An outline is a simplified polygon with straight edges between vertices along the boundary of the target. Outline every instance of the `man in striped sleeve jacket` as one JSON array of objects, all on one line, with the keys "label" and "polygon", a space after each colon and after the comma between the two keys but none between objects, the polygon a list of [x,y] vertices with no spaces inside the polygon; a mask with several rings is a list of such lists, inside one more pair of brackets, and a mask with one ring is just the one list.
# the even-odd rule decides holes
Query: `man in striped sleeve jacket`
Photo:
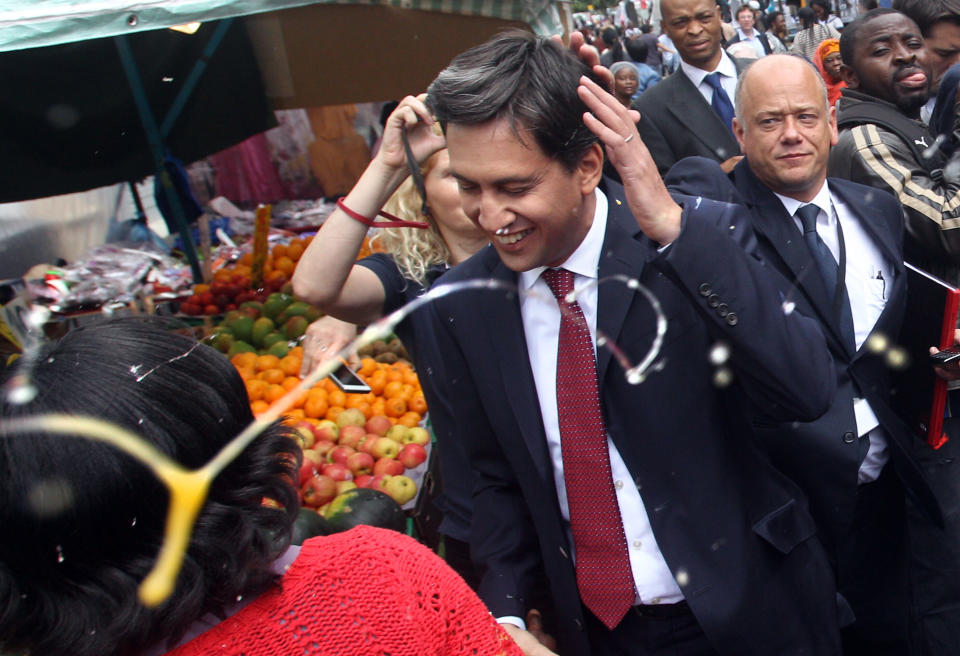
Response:
[{"label": "man in striped sleeve jacket", "polygon": [[[923,35],[914,22],[902,13],[888,9],[877,9],[864,14],[845,29],[840,42],[844,78],[848,86],[843,92],[838,111],[839,140],[829,157],[828,176],[847,179],[892,192],[902,203],[906,218],[905,256],[908,261],[955,284],[960,284],[960,176],[950,174],[951,169],[919,116],[920,109],[928,99],[932,75],[926,59]],[[953,139],[960,139],[960,132],[954,131]]]}]

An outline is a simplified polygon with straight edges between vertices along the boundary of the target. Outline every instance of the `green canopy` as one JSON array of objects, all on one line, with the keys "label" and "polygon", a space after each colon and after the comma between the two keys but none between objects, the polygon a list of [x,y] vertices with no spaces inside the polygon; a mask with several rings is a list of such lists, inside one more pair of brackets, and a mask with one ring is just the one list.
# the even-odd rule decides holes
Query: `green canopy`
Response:
[{"label": "green canopy", "polygon": [[393,7],[399,9],[417,9],[455,14],[480,16],[526,22],[538,35],[560,34],[562,26],[554,0],[386,0],[382,2],[347,2],[304,0],[0,0],[0,52],[53,45],[169,27],[194,22],[204,22],[318,4],[345,4]]}]

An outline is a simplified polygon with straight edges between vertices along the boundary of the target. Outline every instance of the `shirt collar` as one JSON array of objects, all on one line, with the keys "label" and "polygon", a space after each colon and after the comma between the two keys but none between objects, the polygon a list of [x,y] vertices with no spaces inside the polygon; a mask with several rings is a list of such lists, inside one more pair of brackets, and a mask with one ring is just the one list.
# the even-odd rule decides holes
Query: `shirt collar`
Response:
[{"label": "shirt collar", "polygon": [[721,47],[721,58],[715,70],[709,71],[691,65],[681,59],[680,66],[684,73],[691,81],[695,87],[699,87],[707,75],[713,72],[718,72],[725,77],[737,78],[737,72],[735,64],[725,51]]},{"label": "shirt collar", "polygon": [[752,32],[753,32],[752,36],[747,36],[743,29],[737,26],[736,30],[741,39],[746,40],[752,40],[757,38],[758,32],[756,27],[752,28]]},{"label": "shirt collar", "polygon": [[[608,210],[608,200],[603,192],[597,187],[594,192],[596,201],[592,224],[587,234],[576,249],[559,267],[568,270],[577,275],[593,279],[598,279],[598,267],[604,239]],[[519,282],[522,290],[529,290],[536,282],[547,267],[543,266],[519,273]]]},{"label": "shirt collar", "polygon": [[829,223],[832,216],[832,205],[830,192],[828,182],[825,180],[816,196],[808,203],[803,202],[774,192],[779,199],[790,216],[793,217],[797,209],[801,206],[808,204],[816,205],[819,209],[823,210]]}]

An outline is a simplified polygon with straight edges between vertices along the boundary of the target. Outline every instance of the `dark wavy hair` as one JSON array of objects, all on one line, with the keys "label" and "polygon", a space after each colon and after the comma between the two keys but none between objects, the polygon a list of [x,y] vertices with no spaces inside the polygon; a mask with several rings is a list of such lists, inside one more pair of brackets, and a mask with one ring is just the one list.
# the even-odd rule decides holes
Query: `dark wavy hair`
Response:
[{"label": "dark wavy hair", "polygon": [[[259,594],[276,580],[270,565],[287,547],[298,504],[293,485],[301,453],[285,427],[274,423],[214,480],[198,519],[173,596],[154,610],[137,601],[137,588],[152,567],[160,549],[168,502],[167,489],[139,462],[104,443],[58,434],[2,435],[0,446],[0,647],[10,650],[26,649],[38,656],[98,656],[136,654],[152,644],[174,644],[194,621],[210,612],[219,614],[243,596]],[[35,400],[23,405],[0,401],[3,418],[55,412],[103,418],[137,433],[161,451],[190,469],[200,467],[253,419],[242,379],[224,355],[151,321],[120,319],[75,329],[22,368],[38,392]],[[263,499],[274,499],[280,507],[264,506]]]},{"label": "dark wavy hair", "polygon": [[586,75],[605,88],[607,84],[595,76],[593,72],[573,54],[550,39],[536,36],[518,29],[506,31],[454,58],[428,87],[428,104],[444,129],[449,124],[475,125],[498,119],[506,120],[519,138],[523,132],[532,134],[537,144],[546,155],[561,162],[568,170],[573,170],[587,151],[599,139],[583,124],[582,117],[587,108],[577,94],[580,75]]}]

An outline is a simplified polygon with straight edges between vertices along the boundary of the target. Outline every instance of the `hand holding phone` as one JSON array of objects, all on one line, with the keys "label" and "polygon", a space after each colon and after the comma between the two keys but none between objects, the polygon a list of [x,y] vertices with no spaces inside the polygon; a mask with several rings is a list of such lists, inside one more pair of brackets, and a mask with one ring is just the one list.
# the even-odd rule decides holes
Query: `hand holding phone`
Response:
[{"label": "hand holding phone", "polygon": [[929,360],[932,366],[941,370],[947,375],[942,377],[954,378],[960,376],[960,345],[954,345],[954,346],[943,349],[929,355]]}]

